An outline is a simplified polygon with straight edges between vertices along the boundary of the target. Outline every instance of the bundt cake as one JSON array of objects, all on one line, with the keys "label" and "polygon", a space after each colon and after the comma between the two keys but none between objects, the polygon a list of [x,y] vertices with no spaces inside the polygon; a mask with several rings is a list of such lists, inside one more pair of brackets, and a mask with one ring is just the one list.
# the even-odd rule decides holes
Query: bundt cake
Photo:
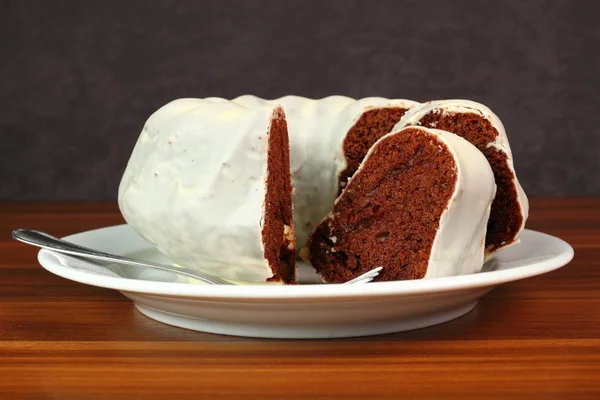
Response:
[{"label": "bundt cake", "polygon": [[246,95],[230,100],[216,97],[201,99],[178,99],[162,107],[148,119],[134,149],[119,187],[119,206],[128,224],[178,264],[237,281],[294,283],[297,249],[315,268],[326,282],[343,282],[376,267],[384,267],[378,280],[418,279],[479,272],[486,256],[517,241],[528,214],[527,199],[515,175],[511,152],[502,123],[486,106],[465,100],[438,101],[421,104],[408,100],[371,97],[358,100],[341,96],[312,99],[291,95],[272,100]]}]

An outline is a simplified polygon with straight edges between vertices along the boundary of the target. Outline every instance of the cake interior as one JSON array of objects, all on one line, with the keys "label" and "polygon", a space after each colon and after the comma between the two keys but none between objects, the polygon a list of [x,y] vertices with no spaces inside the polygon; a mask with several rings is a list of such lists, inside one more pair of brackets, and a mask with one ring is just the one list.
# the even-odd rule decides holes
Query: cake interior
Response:
[{"label": "cake interior", "polygon": [[268,134],[266,193],[264,215],[264,223],[262,233],[265,257],[274,274],[268,281],[281,281],[288,284],[295,282],[295,274],[296,244],[293,229],[292,206],[292,190],[290,170],[288,129],[283,108],[279,107],[274,110]]},{"label": "cake interior", "polygon": [[354,125],[348,132],[343,143],[343,150],[347,166],[340,174],[338,184],[338,195],[346,185],[348,178],[350,178],[358,168],[368,151],[377,140],[391,131],[408,109],[399,107],[387,108],[375,109],[364,112]]},{"label": "cake interior", "polygon": [[457,177],[456,164],[445,144],[435,136],[420,129],[408,128],[397,134],[389,136],[377,144],[336,202],[332,214],[318,226],[309,243],[309,259],[326,282],[343,282],[378,266],[385,267],[376,279],[382,281],[424,278],[427,270],[430,254],[440,219],[453,193]]},{"label": "cake interior", "polygon": [[513,174],[508,166],[507,155],[495,147],[488,147],[488,144],[496,140],[498,132],[486,118],[474,113],[452,113],[430,112],[419,121],[421,126],[445,130],[461,136],[476,146],[486,157],[493,171],[497,187],[496,197],[493,201],[487,229],[486,242],[486,250],[491,253],[503,245],[514,241],[524,220],[518,203],[517,190],[513,178]]}]

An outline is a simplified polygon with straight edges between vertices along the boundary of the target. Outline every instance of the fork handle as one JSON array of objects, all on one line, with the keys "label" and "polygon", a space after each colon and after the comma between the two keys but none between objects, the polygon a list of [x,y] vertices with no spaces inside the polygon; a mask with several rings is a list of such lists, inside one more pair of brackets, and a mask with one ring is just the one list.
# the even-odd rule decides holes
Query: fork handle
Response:
[{"label": "fork handle", "polygon": [[140,267],[150,268],[174,273],[197,279],[208,284],[219,285],[232,285],[232,283],[217,277],[184,268],[177,268],[151,262],[132,259],[127,257],[115,255],[92,249],[75,244],[55,237],[44,232],[28,229],[17,229],[12,232],[13,238],[24,243],[66,254],[112,262]]}]

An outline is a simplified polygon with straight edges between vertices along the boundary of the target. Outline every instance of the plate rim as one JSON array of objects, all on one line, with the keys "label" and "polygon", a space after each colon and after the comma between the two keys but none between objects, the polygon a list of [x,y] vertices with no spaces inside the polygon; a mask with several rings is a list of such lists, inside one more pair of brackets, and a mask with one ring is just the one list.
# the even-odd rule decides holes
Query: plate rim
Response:
[{"label": "plate rim", "polygon": [[[413,296],[481,288],[528,278],[556,270],[568,264],[574,258],[574,251],[571,245],[560,238],[542,232],[526,229],[531,234],[542,235],[545,240],[552,240],[562,247],[560,251],[554,258],[533,262],[528,265],[503,270],[456,276],[422,280],[383,282],[375,282],[364,285],[341,285],[329,284],[307,285],[261,285],[235,286],[199,285],[182,283],[147,281],[118,277],[104,276],[70,268],[46,259],[46,253],[53,253],[43,249],[38,252],[37,260],[43,268],[60,277],[88,285],[121,291],[179,298],[212,299],[237,301],[241,299],[256,301],[278,300],[299,302],[309,300],[337,300],[377,298],[393,296]],[[66,239],[76,239],[80,236],[93,234],[101,231],[119,229],[130,225],[120,224],[76,233],[63,238]]]}]

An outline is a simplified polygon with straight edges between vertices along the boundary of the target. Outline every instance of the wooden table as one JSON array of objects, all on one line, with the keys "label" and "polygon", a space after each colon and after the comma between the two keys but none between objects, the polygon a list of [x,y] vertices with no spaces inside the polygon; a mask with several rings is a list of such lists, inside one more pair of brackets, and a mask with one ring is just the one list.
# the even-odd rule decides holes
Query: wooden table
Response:
[{"label": "wooden table", "polygon": [[501,286],[486,296],[470,314],[449,323],[416,331],[361,339],[301,341],[248,339],[200,333],[163,325],[138,314],[131,302],[117,292],[78,284],[50,274],[37,265],[35,249],[10,240],[10,230],[19,227],[36,227],[59,236],[123,222],[114,204],[1,204],[0,214],[0,398],[66,399],[155,398],[249,398],[272,399],[295,398],[455,398],[600,399],[600,199],[533,199],[528,227],[562,237],[575,247],[575,258],[568,266],[549,274]]}]

